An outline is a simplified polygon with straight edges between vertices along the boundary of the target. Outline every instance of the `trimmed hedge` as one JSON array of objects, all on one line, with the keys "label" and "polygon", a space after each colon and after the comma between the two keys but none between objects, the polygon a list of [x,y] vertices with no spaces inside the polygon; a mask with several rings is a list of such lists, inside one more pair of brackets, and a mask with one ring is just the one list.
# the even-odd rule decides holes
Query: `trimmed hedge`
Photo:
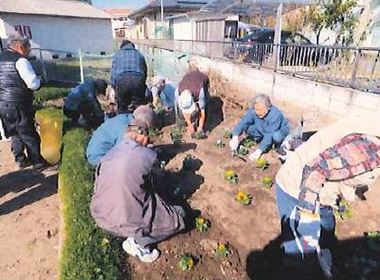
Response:
[{"label": "trimmed hedge", "polygon": [[120,243],[116,240],[111,238],[102,230],[97,227],[90,213],[90,205],[91,195],[93,191],[93,171],[87,163],[85,156],[85,150],[88,140],[88,133],[82,128],[73,128],[65,133],[63,140],[64,149],[63,150],[62,161],[59,172],[59,192],[63,213],[63,219],[64,225],[63,232],[63,245],[61,249],[59,280],[112,280],[130,278],[121,272],[121,264],[119,256],[120,252]]},{"label": "trimmed hedge", "polygon": [[61,98],[67,96],[70,90],[70,88],[58,87],[42,87],[41,89],[35,92],[34,103],[35,106],[42,106],[45,101]]}]

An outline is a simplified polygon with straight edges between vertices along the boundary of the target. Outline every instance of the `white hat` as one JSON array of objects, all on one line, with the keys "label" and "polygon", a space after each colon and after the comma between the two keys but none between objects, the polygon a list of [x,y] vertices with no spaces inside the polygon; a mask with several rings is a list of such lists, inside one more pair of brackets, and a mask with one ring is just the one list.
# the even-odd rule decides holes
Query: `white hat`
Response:
[{"label": "white hat", "polygon": [[183,113],[188,114],[193,114],[194,111],[196,111],[196,105],[194,101],[193,97],[190,91],[188,90],[183,90],[179,96],[178,101],[178,103],[179,107]]}]

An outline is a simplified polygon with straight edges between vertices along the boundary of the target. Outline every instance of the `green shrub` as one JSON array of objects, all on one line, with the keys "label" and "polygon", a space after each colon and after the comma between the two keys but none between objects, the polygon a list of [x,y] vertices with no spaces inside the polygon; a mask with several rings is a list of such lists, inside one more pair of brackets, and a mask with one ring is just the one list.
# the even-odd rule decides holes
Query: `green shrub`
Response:
[{"label": "green shrub", "polygon": [[93,171],[87,163],[85,157],[85,150],[88,140],[88,134],[83,128],[73,128],[65,133],[63,140],[64,147],[61,166],[59,172],[59,194],[62,205],[64,226],[63,233],[63,243],[60,260],[60,280],[93,280],[124,279],[130,277],[127,275],[123,275],[121,271],[121,263],[119,257],[120,249],[120,245],[118,241],[113,239],[102,230],[97,227],[90,213],[90,202],[93,189]]},{"label": "green shrub", "polygon": [[43,103],[49,100],[51,100],[61,98],[67,96],[70,90],[69,88],[55,87],[42,87],[41,89],[35,92],[34,105],[39,106],[43,105]]}]

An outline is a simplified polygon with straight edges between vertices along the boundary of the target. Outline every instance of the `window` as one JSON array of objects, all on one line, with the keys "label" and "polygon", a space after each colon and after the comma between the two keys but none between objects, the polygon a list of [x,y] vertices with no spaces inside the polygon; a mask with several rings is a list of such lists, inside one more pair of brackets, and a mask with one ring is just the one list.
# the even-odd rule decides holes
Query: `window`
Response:
[{"label": "window", "polygon": [[22,36],[24,36],[28,38],[28,39],[32,39],[32,36],[31,27],[26,25],[25,26],[19,25],[15,25],[15,31],[17,32]]}]

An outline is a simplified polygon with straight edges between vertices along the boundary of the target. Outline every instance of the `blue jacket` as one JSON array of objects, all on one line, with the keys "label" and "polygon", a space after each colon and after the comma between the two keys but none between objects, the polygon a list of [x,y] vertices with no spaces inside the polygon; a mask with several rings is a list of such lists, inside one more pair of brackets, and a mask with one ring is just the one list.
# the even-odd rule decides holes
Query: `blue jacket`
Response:
[{"label": "blue jacket", "polygon": [[95,130],[93,134],[87,147],[86,154],[88,162],[95,167],[99,163],[100,159],[112,148],[117,144],[121,142],[124,138],[125,132],[127,127],[129,123],[133,118],[133,114],[120,114],[107,120],[100,126]]},{"label": "blue jacket", "polygon": [[72,89],[65,99],[64,103],[64,107],[70,110],[76,111],[80,109],[80,107],[84,105],[88,105],[92,107],[96,110],[101,109],[98,101],[96,95],[96,91],[93,82],[93,80],[87,80],[81,84]]},{"label": "blue jacket", "polygon": [[249,109],[234,129],[233,135],[239,136],[249,128],[254,125],[254,130],[258,131],[262,137],[259,147],[260,150],[264,151],[268,150],[271,146],[273,141],[273,133],[280,132],[284,137],[289,134],[290,128],[288,121],[280,110],[276,107],[272,106],[266,116],[262,119],[258,117],[253,108]]}]

